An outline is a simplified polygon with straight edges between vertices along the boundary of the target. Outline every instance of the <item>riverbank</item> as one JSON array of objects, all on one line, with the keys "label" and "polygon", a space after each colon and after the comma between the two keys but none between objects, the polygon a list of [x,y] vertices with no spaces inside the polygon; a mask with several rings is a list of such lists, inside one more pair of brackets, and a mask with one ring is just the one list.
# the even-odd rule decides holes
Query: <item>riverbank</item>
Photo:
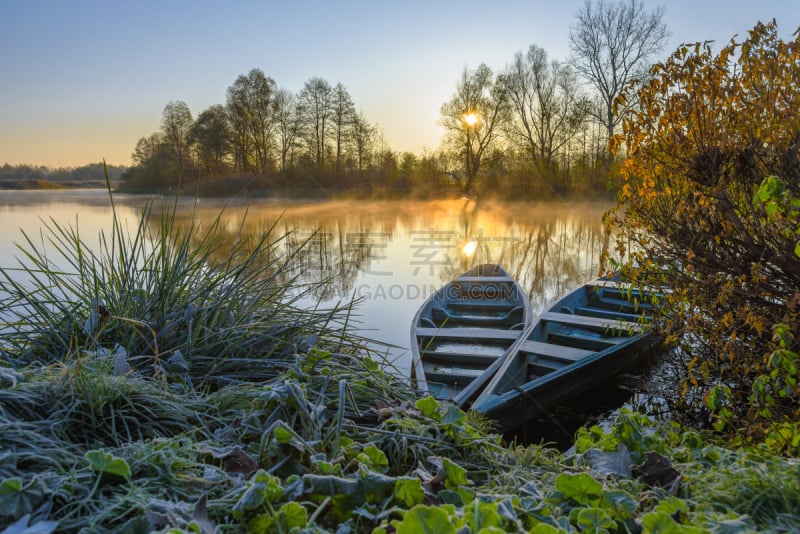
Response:
[{"label": "riverbank", "polygon": [[[605,431],[597,427],[577,431],[575,448],[567,453],[536,445],[523,447],[504,444],[471,415],[428,398],[420,398],[370,358],[314,350],[289,356],[247,362],[257,376],[284,369],[272,378],[252,382],[222,375],[214,377],[228,384],[203,393],[172,377],[147,377],[140,371],[115,374],[105,351],[86,352],[60,364],[11,370],[3,366],[0,381],[0,442],[7,453],[0,464],[0,525],[35,526],[38,532],[116,531],[213,532],[222,529],[275,532],[305,529],[315,532],[337,532],[344,526],[355,532],[418,532],[423,524],[437,532],[453,532],[468,526],[473,532],[493,526],[496,532],[572,532],[595,528],[613,532],[711,532],[723,527],[734,532],[759,531],[790,532],[800,518],[800,483],[786,474],[800,467],[796,460],[771,456],[768,451],[739,451],[720,446],[699,433],[660,427],[639,414],[621,413]],[[181,369],[173,356],[164,368]]]},{"label": "riverbank", "polygon": [[335,532],[418,532],[422,525],[441,533],[471,530],[522,532],[597,531],[704,532],[723,527],[740,531],[789,531],[800,519],[800,482],[785,475],[798,469],[796,460],[774,456],[769,446],[745,450],[721,445],[711,436],[675,426],[661,426],[640,414],[622,413],[606,428],[579,429],[572,451],[504,443],[483,419],[429,398],[420,398],[371,344],[353,332],[351,307],[302,307],[298,296],[315,292],[286,273],[287,258],[273,251],[288,249],[288,257],[302,253],[302,243],[290,244],[281,231],[229,245],[224,224],[178,226],[173,215],[163,215],[154,240],[146,239],[154,215],[145,211],[137,230],[131,234],[116,217],[98,252],[61,225],[45,227],[42,234],[68,261],[69,269],[49,269],[51,255],[28,243],[25,265],[35,275],[27,285],[15,282],[4,270],[0,278],[3,318],[0,360],[0,483],[0,528],[35,526],[38,532],[118,531],[213,532],[220,530]]}]

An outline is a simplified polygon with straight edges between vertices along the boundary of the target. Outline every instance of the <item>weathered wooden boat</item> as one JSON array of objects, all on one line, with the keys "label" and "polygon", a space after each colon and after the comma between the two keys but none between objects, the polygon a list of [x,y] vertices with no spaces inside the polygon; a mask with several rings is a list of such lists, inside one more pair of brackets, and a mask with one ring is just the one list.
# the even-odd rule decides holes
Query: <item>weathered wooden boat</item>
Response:
[{"label": "weathered wooden boat", "polygon": [[440,399],[452,401],[461,406],[474,399],[499,367],[507,352],[532,322],[530,303],[517,282],[501,267],[495,264],[483,264],[468,271],[446,284],[429,298],[416,313],[411,328],[412,369],[411,373],[412,383],[416,389]]},{"label": "weathered wooden boat", "polygon": [[536,320],[511,348],[497,371],[470,407],[496,421],[501,432],[509,432],[536,418],[540,418],[555,406],[577,396],[617,374],[635,360],[652,338],[649,324],[659,304],[661,295],[655,292],[644,292],[617,280],[597,279],[582,286],[560,299]]}]

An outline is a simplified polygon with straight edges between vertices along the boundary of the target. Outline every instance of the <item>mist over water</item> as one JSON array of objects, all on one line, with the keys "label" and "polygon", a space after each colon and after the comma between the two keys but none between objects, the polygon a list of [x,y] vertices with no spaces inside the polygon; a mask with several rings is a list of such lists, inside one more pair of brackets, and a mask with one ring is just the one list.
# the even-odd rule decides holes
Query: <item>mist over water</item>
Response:
[{"label": "mist over water", "polygon": [[[411,320],[418,307],[443,284],[474,265],[488,262],[501,264],[517,280],[529,296],[534,314],[540,313],[555,299],[599,273],[601,253],[608,248],[610,239],[602,223],[602,214],[612,206],[609,202],[494,203],[463,199],[430,201],[341,201],[286,203],[254,199],[183,199],[177,203],[177,219],[188,221],[193,217],[209,228],[218,216],[230,239],[254,239],[269,228],[275,237],[286,236],[276,244],[275,253],[289,256],[292,249],[303,244],[302,252],[291,257],[286,277],[310,284],[327,279],[329,283],[299,302],[305,306],[327,306],[356,299],[354,326],[361,334],[389,346],[383,348],[402,375],[407,376],[410,367],[409,334]],[[76,226],[87,243],[99,243],[98,233],[110,230],[112,214],[108,193],[102,190],[70,192],[0,192],[0,267],[14,267],[19,252],[13,244],[25,241],[21,230],[38,241],[43,219]],[[134,232],[142,209],[149,200],[155,203],[150,227],[156,232],[162,207],[171,208],[176,199],[130,195],[114,195],[117,213]]]}]

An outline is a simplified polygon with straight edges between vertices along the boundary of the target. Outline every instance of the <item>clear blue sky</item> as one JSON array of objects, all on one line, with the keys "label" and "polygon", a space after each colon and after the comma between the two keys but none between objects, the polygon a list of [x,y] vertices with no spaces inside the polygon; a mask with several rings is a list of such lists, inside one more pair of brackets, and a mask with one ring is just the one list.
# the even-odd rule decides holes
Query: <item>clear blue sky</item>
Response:
[{"label": "clear blue sky", "polygon": [[[442,132],[437,123],[441,104],[450,98],[461,70],[484,62],[497,71],[508,65],[516,52],[534,44],[545,48],[552,59],[567,59],[569,27],[584,0],[499,0],[490,2],[469,0],[305,0],[212,2],[167,0],[0,0],[0,163],[75,166],[104,159],[111,164],[128,164],[137,140],[157,130],[164,106],[171,100],[185,100],[194,116],[212,104],[224,103],[226,89],[240,75],[259,67],[281,87],[297,93],[308,78],[318,75],[333,84],[342,82],[368,120],[379,125],[390,148],[415,152],[438,147]],[[666,7],[666,22],[671,32],[670,51],[682,42],[712,39],[725,42],[738,32],[741,36],[759,20],[777,19],[782,36],[787,40],[800,24],[799,0],[670,0],[648,2]]]}]

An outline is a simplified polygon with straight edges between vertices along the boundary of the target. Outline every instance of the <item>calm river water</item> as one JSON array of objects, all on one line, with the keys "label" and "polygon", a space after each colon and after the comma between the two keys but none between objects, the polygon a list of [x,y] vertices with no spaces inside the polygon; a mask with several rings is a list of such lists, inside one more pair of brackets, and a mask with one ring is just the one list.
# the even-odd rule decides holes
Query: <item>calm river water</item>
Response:
[{"label": "calm river water", "polygon": [[[292,230],[295,241],[308,240],[306,252],[298,258],[294,268],[302,281],[307,282],[331,278],[332,282],[307,301],[308,306],[356,300],[357,329],[365,336],[391,346],[385,349],[401,374],[407,377],[410,366],[409,329],[414,312],[434,290],[472,265],[487,262],[501,263],[518,280],[530,297],[534,313],[542,312],[552,301],[597,274],[601,255],[610,242],[600,219],[611,203],[482,203],[471,200],[381,202],[365,201],[334,201],[315,203],[278,203],[274,201],[187,199],[180,202],[179,216],[217,217],[223,207],[226,227],[259,233],[274,224],[280,232]],[[100,230],[110,230],[112,215],[108,193],[102,189],[51,192],[41,191],[0,191],[0,266],[13,269],[20,254],[14,243],[24,243],[23,233],[40,245],[43,220],[76,226],[87,243],[96,243]],[[134,228],[140,217],[140,211],[150,197],[134,195],[114,195],[118,215]],[[169,204],[173,199],[154,199]]]}]

